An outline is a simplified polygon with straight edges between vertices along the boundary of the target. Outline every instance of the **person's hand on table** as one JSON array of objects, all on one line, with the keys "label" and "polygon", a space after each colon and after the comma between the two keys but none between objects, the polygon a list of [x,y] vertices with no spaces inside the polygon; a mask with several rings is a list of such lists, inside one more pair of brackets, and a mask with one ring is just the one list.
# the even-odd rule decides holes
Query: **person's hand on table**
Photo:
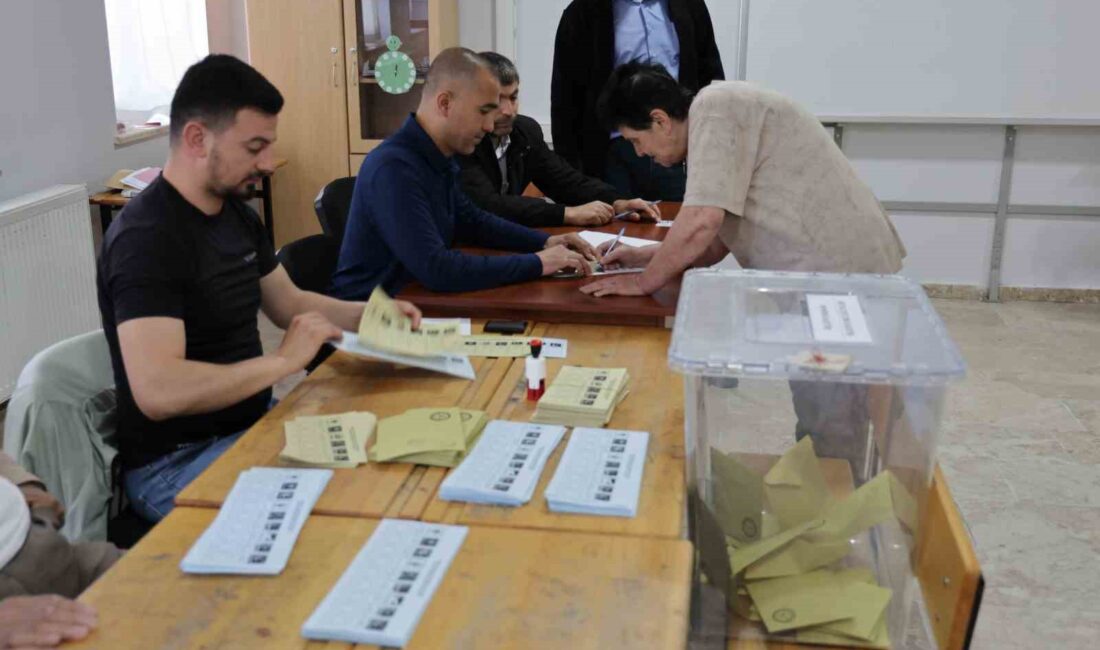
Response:
[{"label": "person's hand on table", "polygon": [[407,301],[401,300],[394,300],[395,305],[402,314],[411,319],[412,323],[411,324],[413,330],[419,329],[421,322],[422,315],[420,310],[413,304]]},{"label": "person's hand on table", "polygon": [[616,213],[615,208],[608,204],[600,201],[594,201],[580,206],[566,207],[564,217],[564,225],[571,226],[597,226],[604,225],[610,222]]},{"label": "person's hand on table", "polygon": [[642,288],[640,283],[641,273],[630,273],[603,277],[579,288],[584,293],[595,297],[614,296],[642,296],[648,293]]},{"label": "person's hand on table", "polygon": [[599,256],[595,248],[582,238],[576,233],[566,233],[568,234],[557,235],[549,237],[543,247],[547,249],[557,246],[564,246],[579,253],[585,258],[591,261],[598,261]]},{"label": "person's hand on table", "polygon": [[638,268],[647,266],[650,260],[655,253],[658,246],[635,247],[620,243],[609,255],[607,251],[614,242],[609,240],[597,247],[597,252],[600,256],[600,262],[605,269],[629,268]]},{"label": "person's hand on table", "polygon": [[542,275],[547,276],[568,269],[573,269],[585,276],[591,275],[592,269],[592,263],[582,254],[559,244],[545,249],[536,254],[542,262]]},{"label": "person's hand on table", "polygon": [[632,213],[623,217],[623,220],[636,222],[641,221],[655,222],[660,220],[661,214],[658,206],[639,198],[634,199],[625,199],[615,201],[613,207],[615,214],[619,214],[629,211]]},{"label": "person's hand on table", "polygon": [[97,612],[89,605],[54,595],[10,597],[0,601],[0,648],[53,648],[65,641],[84,639],[98,624]]}]

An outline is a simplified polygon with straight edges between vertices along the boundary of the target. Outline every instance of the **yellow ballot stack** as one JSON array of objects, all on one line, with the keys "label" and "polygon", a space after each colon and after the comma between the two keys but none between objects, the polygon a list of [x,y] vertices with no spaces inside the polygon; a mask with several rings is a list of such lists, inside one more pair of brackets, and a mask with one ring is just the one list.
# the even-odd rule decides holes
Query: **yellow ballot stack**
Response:
[{"label": "yellow ballot stack", "polygon": [[421,324],[419,329],[413,331],[411,319],[400,312],[395,303],[381,288],[376,287],[372,293],[365,308],[359,324],[358,336],[360,343],[385,351],[416,356],[437,356],[449,353],[451,349],[456,347],[456,342],[462,332],[459,323],[433,324]]},{"label": "yellow ballot stack", "polygon": [[366,446],[375,429],[377,419],[371,412],[350,412],[334,415],[299,417],[284,424],[285,445],[279,457],[285,462],[326,468],[350,468],[368,462]]},{"label": "yellow ballot stack", "polygon": [[378,424],[374,442],[369,451],[369,460],[377,462],[402,462],[447,467],[456,467],[476,443],[478,437],[488,421],[488,415],[483,411],[454,408],[419,408],[409,410],[400,415],[382,419]]},{"label": "yellow ballot stack", "polygon": [[609,422],[616,407],[627,395],[630,378],[626,368],[589,368],[573,366],[563,366],[538,403],[532,422],[585,427],[602,427]]},{"label": "yellow ballot stack", "polygon": [[844,566],[852,551],[851,540],[874,526],[893,521],[912,532],[917,520],[917,503],[889,470],[883,471],[842,500],[831,498],[810,438],[806,437],[780,457],[762,477],[733,455],[711,449],[715,517],[725,534],[731,570],[738,591],[731,600],[732,611],[744,619],[761,622],[769,633],[791,632],[801,642],[881,648],[889,648],[885,614],[893,590],[879,586],[869,568]]}]

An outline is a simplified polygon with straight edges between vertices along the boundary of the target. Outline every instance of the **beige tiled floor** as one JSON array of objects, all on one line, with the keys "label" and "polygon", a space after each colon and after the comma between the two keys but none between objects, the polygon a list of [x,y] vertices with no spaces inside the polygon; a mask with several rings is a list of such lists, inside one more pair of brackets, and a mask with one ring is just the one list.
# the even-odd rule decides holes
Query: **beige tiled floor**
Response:
[{"label": "beige tiled floor", "polygon": [[940,448],[940,461],[976,543],[987,585],[972,648],[983,650],[1009,650],[1019,648],[1093,649],[1100,646],[1100,423],[1100,306],[1039,303],[1012,303],[993,305],[973,302],[937,301],[936,306],[971,367],[968,379],[952,388]]}]

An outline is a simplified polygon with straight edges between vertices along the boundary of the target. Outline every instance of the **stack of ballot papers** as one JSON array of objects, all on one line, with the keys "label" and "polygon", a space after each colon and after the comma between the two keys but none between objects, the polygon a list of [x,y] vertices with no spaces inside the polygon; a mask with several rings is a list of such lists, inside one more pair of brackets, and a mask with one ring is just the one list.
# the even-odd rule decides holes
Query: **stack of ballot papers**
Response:
[{"label": "stack of ballot papers", "polygon": [[421,322],[419,329],[413,330],[411,319],[400,311],[395,302],[379,287],[375,287],[364,309],[359,325],[358,336],[359,342],[367,346],[388,352],[414,356],[437,356],[446,354],[461,331],[461,324],[454,322],[439,324]]},{"label": "stack of ballot papers", "polygon": [[519,506],[530,501],[547,460],[565,433],[565,427],[495,420],[486,425],[476,446],[457,468],[444,479],[439,490],[439,497],[444,500],[511,506]]},{"label": "stack of ballot papers", "polygon": [[299,533],[314,505],[332,476],[332,471],[327,469],[251,468],[241,473],[214,521],[203,533],[181,562],[181,569],[186,573],[211,574],[252,574],[275,575],[284,570]]},{"label": "stack of ballot papers", "polygon": [[750,468],[751,460],[711,449],[713,510],[725,536],[732,574],[742,589],[733,608],[741,617],[760,622],[769,633],[791,632],[801,642],[881,648],[890,647],[885,614],[893,590],[878,585],[870,569],[850,566],[851,540],[876,525],[896,523],[911,534],[916,530],[918,504],[890,470],[883,471],[842,500],[832,497],[808,436],[789,449],[763,476]]},{"label": "stack of ballot papers", "polygon": [[636,515],[649,434],[645,432],[589,428],[575,428],[555,473],[545,491],[549,509],[554,512],[631,517]]},{"label": "stack of ballot papers", "polygon": [[377,462],[399,462],[448,467],[456,467],[474,446],[488,419],[484,411],[468,410],[457,408],[420,408],[409,410],[400,415],[382,419],[378,423],[373,445],[369,448],[368,459]]},{"label": "stack of ballot papers", "polygon": [[469,380],[473,380],[476,376],[468,355],[447,354],[427,357],[389,352],[363,344],[356,333],[344,331],[341,341],[334,344],[337,349],[349,354],[368,359],[394,363],[398,365],[424,369]]},{"label": "stack of ballot papers", "polygon": [[302,627],[301,634],[308,639],[340,641],[389,647],[404,647],[412,637],[420,619],[464,541],[468,531],[467,527],[389,519],[383,519],[333,587]]},{"label": "stack of ballot papers", "polygon": [[567,357],[568,343],[566,339],[534,337],[525,336],[480,335],[459,337],[451,345],[449,351],[456,354],[484,357],[525,357],[531,354],[530,343],[536,339],[541,341],[541,347],[540,356],[544,358],[563,358]]},{"label": "stack of ballot papers", "polygon": [[368,462],[366,446],[375,429],[377,418],[371,412],[350,412],[334,415],[299,417],[284,424],[285,446],[279,456],[281,460],[290,463],[332,468],[350,468]]},{"label": "stack of ballot papers", "polygon": [[626,368],[589,368],[573,366],[563,366],[540,399],[533,417],[533,422],[559,424],[571,426],[601,427],[609,422],[616,406],[625,398],[630,378]]}]

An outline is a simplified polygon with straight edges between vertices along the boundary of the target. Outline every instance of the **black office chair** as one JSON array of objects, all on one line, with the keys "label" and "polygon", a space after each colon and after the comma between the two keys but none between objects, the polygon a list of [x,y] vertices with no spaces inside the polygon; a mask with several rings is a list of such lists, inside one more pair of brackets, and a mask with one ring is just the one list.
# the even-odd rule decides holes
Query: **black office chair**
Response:
[{"label": "black office chair", "polygon": [[[324,294],[328,292],[332,275],[335,270],[339,254],[339,243],[327,235],[321,234],[306,237],[283,246],[275,255],[295,285],[301,289]],[[306,368],[307,373],[311,373],[335,351],[331,345],[324,345]]]},{"label": "black office chair", "polygon": [[306,237],[283,246],[275,255],[297,287],[302,289],[320,293],[327,293],[332,275],[335,270],[339,254],[339,243],[328,235],[322,234]]},{"label": "black office chair", "polygon": [[323,232],[331,237],[338,243],[342,242],[350,209],[355,182],[355,177],[344,177],[330,182],[323,188],[315,200],[314,207]]}]

